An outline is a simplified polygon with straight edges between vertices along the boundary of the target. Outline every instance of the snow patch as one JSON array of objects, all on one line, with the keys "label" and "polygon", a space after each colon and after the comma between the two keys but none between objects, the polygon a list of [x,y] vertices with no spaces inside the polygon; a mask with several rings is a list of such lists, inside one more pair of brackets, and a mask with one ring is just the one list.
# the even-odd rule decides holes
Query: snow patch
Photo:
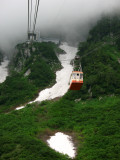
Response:
[{"label": "snow patch", "polygon": [[20,106],[22,107],[18,107],[14,110],[19,110],[24,108],[26,106]]},{"label": "snow patch", "polygon": [[8,71],[7,67],[9,62],[6,58],[4,61],[4,62],[1,63],[0,68],[0,83],[4,82],[5,81],[7,76],[8,76]]},{"label": "snow patch", "polygon": [[53,149],[61,153],[66,154],[71,158],[74,158],[76,154],[76,149],[73,144],[72,139],[72,137],[64,134],[60,132],[58,132],[53,136],[51,136],[49,140],[47,140],[48,145]]}]

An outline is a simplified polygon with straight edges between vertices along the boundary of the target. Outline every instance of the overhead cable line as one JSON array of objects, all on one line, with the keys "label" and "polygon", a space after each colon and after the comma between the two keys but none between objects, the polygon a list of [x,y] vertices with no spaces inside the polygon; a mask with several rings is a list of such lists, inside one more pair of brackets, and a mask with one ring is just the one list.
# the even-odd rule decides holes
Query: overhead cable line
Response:
[{"label": "overhead cable line", "polygon": [[58,12],[55,17],[53,23],[57,21],[56,20],[58,21],[60,13],[61,13],[61,11],[63,8],[65,1],[66,1],[68,0],[63,0],[63,1],[58,11]]},{"label": "overhead cable line", "polygon": [[[84,56],[85,57],[90,54],[99,49],[103,47],[107,44],[110,44],[110,42],[107,42],[100,45],[100,46],[95,48],[84,55],[81,56],[81,60]],[[120,38],[120,35],[113,37],[112,40],[116,40]]]},{"label": "overhead cable line", "polygon": [[33,34],[35,30],[36,23],[38,12],[38,11],[40,0],[36,1],[38,0],[36,0],[35,13],[34,19],[33,30]]},{"label": "overhead cable line", "polygon": [[36,0],[35,6],[34,19],[33,23],[33,27],[34,29],[34,25],[36,17],[37,8],[37,4],[38,0]]},{"label": "overhead cable line", "polygon": [[31,5],[30,18],[30,29],[31,31],[31,27],[32,15],[32,0],[31,1]]},{"label": "overhead cable line", "polygon": [[28,1],[28,34],[29,32],[29,3],[30,5],[29,0]]}]

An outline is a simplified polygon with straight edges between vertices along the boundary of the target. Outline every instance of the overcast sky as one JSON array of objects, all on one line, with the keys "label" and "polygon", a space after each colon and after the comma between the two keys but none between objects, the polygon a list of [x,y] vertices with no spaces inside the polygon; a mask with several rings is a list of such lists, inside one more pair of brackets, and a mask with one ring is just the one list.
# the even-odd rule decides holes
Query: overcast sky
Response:
[{"label": "overcast sky", "polygon": [[[102,14],[114,12],[118,10],[120,10],[120,0],[41,0],[40,3],[38,16],[36,29],[41,31],[42,32],[46,32],[55,31],[62,34],[66,34],[66,37],[74,36],[75,37],[79,34],[81,34],[81,37],[86,34],[89,28],[89,23],[99,19]],[[21,40],[25,39],[26,38],[27,28],[27,10],[28,0],[0,0],[0,47],[5,50],[8,50]],[[76,27],[79,26],[81,30],[81,32],[76,32]],[[34,11],[34,5],[36,0],[32,0],[33,2],[33,13]]]}]

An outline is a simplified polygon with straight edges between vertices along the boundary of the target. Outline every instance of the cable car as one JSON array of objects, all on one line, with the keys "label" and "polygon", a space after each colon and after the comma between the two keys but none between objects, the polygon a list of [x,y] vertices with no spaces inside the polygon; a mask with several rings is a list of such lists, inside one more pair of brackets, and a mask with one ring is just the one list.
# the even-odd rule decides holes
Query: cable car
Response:
[{"label": "cable car", "polygon": [[68,89],[73,90],[80,90],[83,84],[83,72],[79,71],[73,71],[70,78],[70,88]]}]

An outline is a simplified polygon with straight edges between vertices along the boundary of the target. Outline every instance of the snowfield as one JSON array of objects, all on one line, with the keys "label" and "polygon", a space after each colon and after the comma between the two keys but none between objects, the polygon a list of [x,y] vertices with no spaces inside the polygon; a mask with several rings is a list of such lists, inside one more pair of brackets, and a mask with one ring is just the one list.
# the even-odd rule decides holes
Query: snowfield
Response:
[{"label": "snowfield", "polygon": [[0,67],[0,83],[4,82],[5,81],[7,76],[8,76],[8,71],[7,67],[9,62],[6,58],[1,64]]},{"label": "snowfield", "polygon": [[63,69],[60,69],[62,70],[56,72],[56,83],[53,87],[49,88],[46,89],[40,92],[38,97],[34,100],[34,102],[39,101],[54,99],[54,98],[63,96],[67,91],[69,88],[69,83],[68,85],[70,77],[70,76],[73,69],[73,67],[74,66],[70,65],[71,60],[74,59],[75,56],[77,51],[77,48],[69,46],[69,45],[66,44],[68,43],[65,43],[59,47],[62,49],[67,53],[65,54],[61,54],[59,55],[59,59],[61,63],[62,67],[63,65]]}]

